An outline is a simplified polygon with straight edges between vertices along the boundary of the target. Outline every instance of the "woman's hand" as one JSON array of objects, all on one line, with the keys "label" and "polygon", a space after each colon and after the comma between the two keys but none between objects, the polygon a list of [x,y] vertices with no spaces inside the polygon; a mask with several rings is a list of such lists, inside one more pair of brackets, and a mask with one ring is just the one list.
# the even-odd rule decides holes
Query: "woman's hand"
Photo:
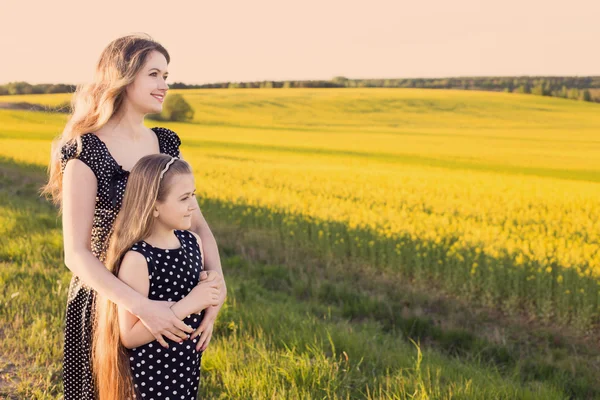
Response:
[{"label": "woman's hand", "polygon": [[136,315],[144,325],[152,334],[163,347],[168,348],[168,343],[164,340],[163,335],[172,340],[178,342],[188,338],[188,333],[192,333],[194,329],[178,319],[170,308],[175,302],[170,301],[161,301],[146,299],[143,303]]}]

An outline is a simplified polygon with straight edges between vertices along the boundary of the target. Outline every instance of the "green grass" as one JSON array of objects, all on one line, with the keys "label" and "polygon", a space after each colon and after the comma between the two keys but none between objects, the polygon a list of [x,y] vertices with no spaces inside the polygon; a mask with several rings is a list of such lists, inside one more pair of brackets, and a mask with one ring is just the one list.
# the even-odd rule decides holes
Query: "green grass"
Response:
[{"label": "green grass", "polygon": [[[472,360],[464,361],[435,349],[421,349],[398,333],[384,328],[376,319],[368,318],[362,321],[349,321],[342,305],[328,299],[312,298],[302,299],[288,290],[281,290],[290,277],[285,267],[248,261],[224,247],[223,263],[226,267],[230,295],[218,322],[214,339],[203,360],[201,395],[211,398],[363,398],[533,398],[554,399],[565,398],[564,392],[551,383],[535,380],[520,381],[517,370],[503,373],[489,365]],[[66,290],[70,275],[63,262],[59,221],[53,208],[36,196],[36,188],[44,179],[41,168],[3,160],[0,164],[0,204],[3,234],[0,244],[0,317],[2,367],[10,372],[3,376],[0,395],[10,398],[58,398],[61,392],[60,369]]]}]

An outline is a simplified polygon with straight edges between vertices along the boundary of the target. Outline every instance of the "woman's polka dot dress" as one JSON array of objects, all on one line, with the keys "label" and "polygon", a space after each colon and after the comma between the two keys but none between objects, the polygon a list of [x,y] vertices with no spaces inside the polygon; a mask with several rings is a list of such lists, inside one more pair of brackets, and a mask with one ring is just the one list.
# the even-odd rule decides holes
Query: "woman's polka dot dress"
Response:
[{"label": "woman's polka dot dress", "polygon": [[[156,400],[162,399],[193,400],[197,398],[202,353],[195,350],[197,338],[184,340],[180,343],[164,338],[169,345],[168,349],[163,348],[156,340],[141,346],[127,350],[137,399]],[[198,284],[200,273],[203,269],[202,254],[195,236],[187,230],[174,230],[181,244],[178,249],[163,249],[152,246],[144,241],[134,244],[131,249],[140,253],[146,257],[150,283],[148,297],[153,300],[180,301]],[[191,314],[182,321],[195,329],[200,325],[205,311],[198,314]]]},{"label": "woman's polka dot dress", "polygon": [[[123,169],[111,155],[103,141],[92,132],[81,135],[81,149],[79,153],[76,141],[67,142],[61,149],[61,170],[63,171],[68,161],[77,158],[86,164],[95,174],[97,181],[97,191],[91,237],[91,252],[101,261],[105,260],[109,237],[112,231],[114,222],[121,206],[129,172]],[[95,387],[90,363],[93,313],[96,292],[73,274],[70,284],[66,312],[64,336],[63,369],[64,400],[90,400],[95,398]],[[156,127],[151,129],[157,136],[161,153],[180,158],[180,138],[175,132],[166,128]]]}]

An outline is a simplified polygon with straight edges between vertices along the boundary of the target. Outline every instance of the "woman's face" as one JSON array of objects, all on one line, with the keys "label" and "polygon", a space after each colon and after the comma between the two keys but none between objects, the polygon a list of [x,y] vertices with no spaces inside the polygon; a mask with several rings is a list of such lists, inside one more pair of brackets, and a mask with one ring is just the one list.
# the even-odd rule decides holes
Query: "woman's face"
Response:
[{"label": "woman's face", "polygon": [[145,64],[137,74],[134,80],[126,89],[126,98],[129,106],[133,108],[142,114],[152,114],[161,112],[163,104],[168,88],[166,81],[168,74],[167,70],[168,66],[166,59],[163,54],[157,51],[152,51],[148,56]]},{"label": "woman's face", "polygon": [[170,185],[166,199],[163,201],[157,201],[156,208],[159,212],[158,219],[161,223],[171,229],[186,230],[191,229],[192,217],[192,213],[198,206],[197,200],[195,196],[195,182],[193,174],[180,174],[172,177],[169,183]]}]

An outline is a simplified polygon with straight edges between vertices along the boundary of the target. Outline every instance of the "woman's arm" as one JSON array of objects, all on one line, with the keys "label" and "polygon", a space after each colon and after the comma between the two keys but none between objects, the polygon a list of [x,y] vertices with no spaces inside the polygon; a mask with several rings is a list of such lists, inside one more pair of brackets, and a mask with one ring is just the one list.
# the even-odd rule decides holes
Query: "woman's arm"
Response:
[{"label": "woman's arm", "polygon": [[204,265],[204,269],[207,271],[217,271],[223,278],[223,285],[221,291],[219,305],[211,307],[206,311],[208,315],[212,314],[213,321],[226,299],[227,291],[222,269],[219,253],[216,241],[212,232],[201,212],[200,207],[199,207],[192,213],[192,225],[190,230],[199,240],[201,246]]},{"label": "woman's arm", "polygon": [[[143,255],[134,251],[128,251],[123,258],[119,271],[118,278],[131,288],[143,296],[147,298],[149,290],[149,285],[147,261]],[[121,342],[126,348],[134,348],[145,344],[154,341],[155,337],[152,334],[141,322],[138,318],[123,307],[118,307],[119,323]],[[188,295],[170,307],[174,314],[181,320],[191,314],[200,312],[199,308],[198,301],[193,295]],[[177,339],[176,342],[181,342],[181,339]]]},{"label": "woman's arm", "polygon": [[[199,206],[192,212],[192,221],[190,231],[200,238],[202,245],[204,268],[207,271],[215,271],[220,275],[223,281],[220,294],[219,304],[214,306],[208,307],[205,312],[202,324],[194,332],[191,336],[192,339],[201,334],[206,329],[207,325],[214,323],[219,312],[226,299],[227,294],[227,290],[221,263],[217,244],[213,234],[201,211]],[[183,155],[180,150],[180,158],[183,159]]]},{"label": "woman's arm", "polygon": [[186,337],[185,332],[193,332],[193,329],[178,319],[173,313],[166,302],[158,302],[147,299],[115,277],[91,252],[91,233],[95,206],[97,187],[97,180],[91,169],[79,159],[72,159],[65,166],[63,178],[63,213],[62,218],[65,261],[66,266],[77,276],[101,295],[125,308],[142,319],[151,330],[154,336],[163,346],[167,345],[162,336],[163,334],[175,341],[177,336]]}]

